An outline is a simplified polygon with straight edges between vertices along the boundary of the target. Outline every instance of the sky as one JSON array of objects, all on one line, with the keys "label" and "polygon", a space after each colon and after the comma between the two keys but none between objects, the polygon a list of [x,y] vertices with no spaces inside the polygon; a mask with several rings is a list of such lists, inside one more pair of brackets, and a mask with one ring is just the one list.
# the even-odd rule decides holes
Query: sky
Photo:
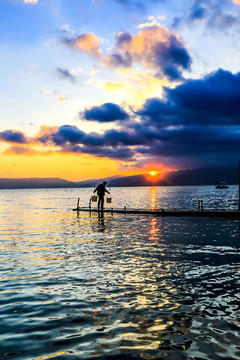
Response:
[{"label": "sky", "polygon": [[237,166],[240,156],[240,0],[48,0],[1,0],[0,5],[0,94],[1,98],[0,113],[0,177],[59,177],[71,180],[81,180],[142,173],[153,170],[162,173],[171,170],[224,166]]}]

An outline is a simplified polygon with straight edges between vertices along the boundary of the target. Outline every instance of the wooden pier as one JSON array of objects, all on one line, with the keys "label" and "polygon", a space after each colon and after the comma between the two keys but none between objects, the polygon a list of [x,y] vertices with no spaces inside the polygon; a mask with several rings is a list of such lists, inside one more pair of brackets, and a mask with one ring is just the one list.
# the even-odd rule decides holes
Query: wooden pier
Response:
[{"label": "wooden pier", "polygon": [[72,210],[78,212],[102,213],[109,213],[128,214],[151,215],[166,217],[212,217],[217,218],[236,219],[240,219],[240,211],[236,210],[167,210],[158,208],[154,209],[147,209],[141,208],[143,209],[125,208],[106,208],[102,210],[98,210],[97,208],[82,207],[78,207]]}]

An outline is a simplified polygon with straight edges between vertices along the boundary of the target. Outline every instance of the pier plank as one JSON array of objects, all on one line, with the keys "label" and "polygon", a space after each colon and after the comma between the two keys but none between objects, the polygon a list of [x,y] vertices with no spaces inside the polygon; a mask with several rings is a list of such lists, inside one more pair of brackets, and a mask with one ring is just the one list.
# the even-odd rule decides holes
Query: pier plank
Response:
[{"label": "pier plank", "polygon": [[137,214],[141,214],[145,215],[147,214],[156,215],[164,217],[164,216],[187,217],[214,217],[223,218],[240,219],[240,211],[236,210],[167,210],[158,208],[156,209],[145,209],[123,208],[106,208],[102,210],[98,210],[97,208],[82,207],[78,207],[72,210],[74,211],[81,212],[102,212],[106,213]]}]

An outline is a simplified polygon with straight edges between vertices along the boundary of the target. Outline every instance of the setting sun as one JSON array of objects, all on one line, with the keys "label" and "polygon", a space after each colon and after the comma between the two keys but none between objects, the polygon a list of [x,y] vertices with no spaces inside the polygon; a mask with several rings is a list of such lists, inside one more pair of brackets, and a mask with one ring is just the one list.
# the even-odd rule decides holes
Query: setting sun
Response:
[{"label": "setting sun", "polygon": [[153,176],[154,176],[158,173],[155,171],[150,171],[149,174]]}]

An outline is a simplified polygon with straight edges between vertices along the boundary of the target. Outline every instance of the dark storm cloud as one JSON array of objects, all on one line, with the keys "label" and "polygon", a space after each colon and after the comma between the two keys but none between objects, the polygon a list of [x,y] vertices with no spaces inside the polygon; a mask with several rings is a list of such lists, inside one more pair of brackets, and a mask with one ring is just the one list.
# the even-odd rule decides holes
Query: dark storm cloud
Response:
[{"label": "dark storm cloud", "polygon": [[117,146],[121,145],[130,146],[134,146],[146,143],[149,140],[146,140],[145,134],[141,134],[141,132],[139,131],[135,131],[127,129],[123,130],[117,130],[113,129],[105,132],[103,136],[104,144],[108,146]]},{"label": "dark storm cloud", "polygon": [[55,130],[50,133],[49,132],[44,136],[38,137],[37,140],[44,144],[48,144],[51,143],[57,146],[74,146],[75,144],[79,144],[90,147],[100,147],[104,146],[108,147],[127,146],[134,146],[143,144],[148,143],[151,139],[155,139],[156,136],[154,132],[149,136],[149,131],[147,130],[145,131],[142,127],[137,130],[131,130],[127,129],[123,130],[117,130],[113,129],[105,131],[103,134],[93,133],[86,133],[74,126],[68,125],[64,125]]},{"label": "dark storm cloud", "polygon": [[170,106],[173,102],[178,112],[179,110],[184,122],[193,122],[205,124],[225,124],[229,125],[233,124],[240,125],[240,72],[234,75],[231,72],[220,69],[217,71],[207,76],[203,79],[197,80],[188,80],[174,89],[166,89],[166,95]]},{"label": "dark storm cloud", "polygon": [[151,129],[139,124],[137,124],[134,130],[129,131],[125,130],[108,130],[102,134],[93,133],[87,134],[71,126],[62,126],[50,136],[55,145],[60,146],[60,152],[64,152],[83,153],[101,157],[127,161],[134,161],[138,155],[157,157],[159,159],[178,159],[183,162],[193,158],[196,164],[203,162],[203,159],[208,159],[213,158],[216,163],[220,163],[222,158],[229,156],[229,162],[236,161],[236,156],[240,151],[240,126],[233,127],[209,125],[205,126],[195,125],[189,125],[174,127],[167,127],[159,129],[157,126],[151,126]]},{"label": "dark storm cloud", "polygon": [[[139,156],[156,158],[160,161],[174,163],[178,160],[180,165],[189,163],[197,165],[207,162],[218,163],[229,157],[228,162],[234,162],[240,152],[240,74],[235,74],[221,69],[198,80],[185,80],[182,84],[170,89],[165,87],[164,99],[153,98],[147,100],[140,110],[135,113],[136,120],[131,115],[131,121],[120,121],[121,128],[108,130],[101,134],[92,132],[87,134],[75,126],[67,125],[56,128],[46,129],[38,139],[43,143],[47,144],[51,143],[59,147],[61,152],[85,153],[97,156],[127,161],[135,161]],[[117,105],[107,103],[89,110],[85,114],[85,118],[102,122],[114,121],[118,119],[127,120],[130,116]]]},{"label": "dark storm cloud", "polygon": [[155,63],[163,72],[170,80],[178,80],[182,78],[182,70],[185,69],[185,70],[190,69],[191,59],[187,51],[184,47],[182,43],[177,39],[175,35],[171,35],[169,39],[168,43],[161,42],[157,44],[154,50],[155,56]]},{"label": "dark storm cloud", "polygon": [[23,144],[27,143],[27,139],[25,135],[22,132],[13,130],[6,130],[2,132],[0,132],[0,141],[14,143],[18,143]]},{"label": "dark storm cloud", "polygon": [[89,109],[85,109],[83,113],[80,113],[80,117],[81,116],[86,120],[92,120],[100,122],[111,122],[119,120],[121,121],[126,120],[130,117],[129,116],[126,111],[125,111],[119,106],[113,103],[103,103],[105,104],[99,106],[95,106]]},{"label": "dark storm cloud", "polygon": [[153,98],[147,100],[140,110],[135,113],[140,116],[142,120],[141,123],[147,127],[153,127],[159,130],[168,126],[175,126],[181,124],[186,119],[182,119],[181,114],[174,103],[172,103],[169,101],[163,101],[157,98]]},{"label": "dark storm cloud", "polygon": [[[150,118],[156,122],[161,122],[158,120],[163,120],[167,117],[168,117],[172,116],[176,114],[176,110],[175,105],[167,101],[163,101],[162,99],[156,98],[151,98],[147,100],[146,101],[143,106],[142,109],[136,112],[138,115],[145,116]],[[170,122],[172,121],[170,117]]]},{"label": "dark storm cloud", "polygon": [[77,79],[75,76],[73,76],[69,70],[63,67],[57,67],[56,71],[58,76],[59,76],[59,78],[68,80],[72,82],[72,83],[76,83]]},{"label": "dark storm cloud", "polygon": [[53,135],[52,139],[56,145],[60,145],[60,144],[68,142],[73,143],[77,143],[81,141],[85,137],[85,133],[77,128],[77,127],[69,125],[66,125],[59,127],[58,131],[54,134]]},{"label": "dark storm cloud", "polygon": [[226,71],[220,69],[202,79],[196,80],[187,80],[180,85],[173,89],[165,89],[165,96],[164,100],[155,98],[147,100],[143,106],[137,113],[141,118],[141,130],[138,124],[134,129],[142,134],[144,128],[151,129],[151,136],[148,143],[142,146],[135,147],[136,153],[146,156],[152,156],[161,159],[179,159],[185,163],[194,161],[196,165],[211,161],[219,165],[222,161],[226,161],[232,164],[238,160],[240,149],[240,73],[236,74]]},{"label": "dark storm cloud", "polygon": [[240,125],[240,73],[234,75],[230,72],[219,69],[219,70],[209,75],[202,79],[194,80],[187,80],[180,85],[173,89],[165,88],[165,101],[158,99],[150,99],[146,101],[142,108],[137,113],[143,117],[147,123],[161,126],[185,124],[214,125]]},{"label": "dark storm cloud", "polygon": [[58,145],[60,146],[67,143],[76,144],[82,141],[82,140],[86,135],[86,134],[75,126],[69,125],[62,125],[64,126],[60,126],[57,130],[53,129],[52,131],[47,130],[45,133],[41,133],[41,135],[36,138],[36,142],[37,140],[43,144],[49,144],[53,143],[54,145]]},{"label": "dark storm cloud", "polygon": [[135,154],[135,152],[129,148],[125,147],[118,147],[114,148],[104,147],[95,147],[91,148],[83,146],[76,146],[70,151],[77,153],[83,153],[92,155],[100,157],[104,157],[117,160],[123,160],[128,161],[132,160]]},{"label": "dark storm cloud", "polygon": [[[221,69],[198,80],[189,79],[174,88],[165,88],[164,99],[155,98],[147,100],[140,110],[130,116],[116,104],[106,104],[90,109],[88,115],[90,119],[106,122],[120,120],[121,116],[123,121],[118,122],[118,128],[107,130],[102,133],[91,132],[87,133],[72,125],[66,125],[58,127],[42,127],[38,135],[32,140],[32,144],[40,142],[44,145],[58,147],[58,151],[62,153],[81,153],[125,161],[137,161],[152,158],[164,164],[174,164],[178,163],[180,167],[190,164],[195,167],[206,164],[218,165],[226,161],[231,166],[239,159],[240,147],[240,73],[235,74]],[[26,143],[26,138],[23,133],[7,130],[0,133],[0,139],[9,142]]]},{"label": "dark storm cloud", "polygon": [[157,158],[160,160],[165,159],[166,163],[171,162],[177,162],[189,166],[190,163],[197,167],[201,164],[211,164],[223,165],[225,160],[229,166],[237,163],[238,161],[240,149],[240,128],[236,131],[232,131],[225,127],[220,128],[212,127],[205,127],[207,128],[191,126],[187,128],[182,128],[171,130],[166,130],[162,132],[161,141],[157,141],[153,144],[149,146],[142,146],[135,148],[136,153],[141,154],[145,157],[152,157]]}]

